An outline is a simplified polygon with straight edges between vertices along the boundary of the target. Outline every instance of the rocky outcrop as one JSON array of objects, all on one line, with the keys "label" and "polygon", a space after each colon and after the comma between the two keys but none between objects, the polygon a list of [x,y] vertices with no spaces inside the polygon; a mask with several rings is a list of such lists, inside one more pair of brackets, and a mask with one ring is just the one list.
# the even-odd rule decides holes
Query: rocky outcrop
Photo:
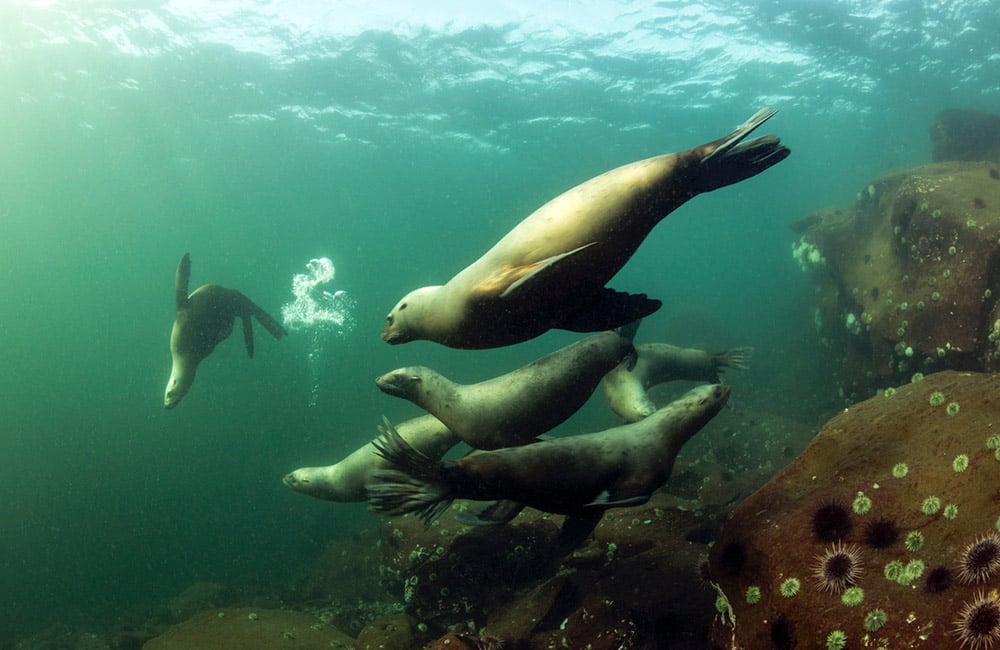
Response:
[{"label": "rocky outcrop", "polygon": [[[982,640],[1000,635],[1000,543],[998,497],[1000,475],[1000,376],[944,371],[851,407],[829,421],[803,454],[734,510],[710,553],[710,579],[718,585],[717,616],[712,629],[713,648],[926,648],[993,647]],[[984,615],[970,621],[975,610]]]},{"label": "rocky outcrop", "polygon": [[1000,165],[986,162],[949,162],[883,174],[861,191],[853,207],[817,211],[797,225],[802,237],[793,245],[793,255],[817,285],[816,321],[823,342],[840,357],[840,383],[846,398],[857,399],[872,395],[877,388],[907,382],[912,375],[946,369],[993,371],[1000,367]]}]

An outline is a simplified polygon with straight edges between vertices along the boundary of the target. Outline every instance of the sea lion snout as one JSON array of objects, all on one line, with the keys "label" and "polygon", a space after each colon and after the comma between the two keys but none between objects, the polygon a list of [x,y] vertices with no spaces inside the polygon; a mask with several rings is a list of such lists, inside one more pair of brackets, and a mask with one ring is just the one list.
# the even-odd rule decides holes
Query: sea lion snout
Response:
[{"label": "sea lion snout", "polygon": [[287,487],[297,490],[309,483],[309,479],[303,476],[299,476],[297,470],[284,476],[282,480]]},{"label": "sea lion snout", "polygon": [[415,372],[407,372],[403,370],[395,370],[384,374],[376,378],[376,384],[379,389],[385,393],[395,397],[410,398],[413,384],[418,384],[421,380],[420,375]]}]

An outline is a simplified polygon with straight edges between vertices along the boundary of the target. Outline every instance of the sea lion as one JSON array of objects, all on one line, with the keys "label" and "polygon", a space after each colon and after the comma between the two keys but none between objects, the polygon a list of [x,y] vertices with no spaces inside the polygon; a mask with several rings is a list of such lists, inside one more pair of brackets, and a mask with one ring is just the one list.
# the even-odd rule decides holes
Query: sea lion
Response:
[{"label": "sea lion", "polygon": [[[334,465],[323,467],[304,467],[287,474],[283,479],[284,484],[295,491],[321,499],[340,502],[358,502],[366,500],[365,485],[373,470],[393,467],[377,451],[373,444],[368,443]],[[428,414],[402,422],[397,427],[398,434],[413,448],[431,459],[438,460],[461,440],[439,420]]]},{"label": "sea lion", "polygon": [[635,352],[631,340],[614,332],[606,332],[585,338],[499,377],[478,383],[466,385],[458,384],[427,367],[415,366],[396,369],[377,378],[375,383],[385,393],[410,400],[438,418],[467,444],[478,449],[493,449],[527,443],[566,420],[588,400],[605,374]]},{"label": "sea lion", "polygon": [[501,500],[512,501],[552,513],[566,514],[591,523],[606,508],[644,504],[669,478],[680,447],[719,412],[731,394],[727,385],[701,385],[643,420],[599,432],[551,439],[516,447],[480,452],[454,460],[437,462],[411,449],[387,420],[373,444],[380,454],[399,469],[375,470],[367,487],[371,511],[392,516],[414,511],[429,524],[457,498],[487,501]]},{"label": "sea lion", "polygon": [[637,355],[634,365],[630,370],[626,364],[620,364],[609,372],[603,379],[603,392],[609,407],[627,422],[635,422],[652,414],[657,409],[647,392],[652,386],[674,380],[686,380],[716,383],[720,382],[719,373],[726,368],[748,369],[753,351],[752,347],[735,348],[724,352],[712,354],[702,350],[679,347],[664,343],[648,343],[635,346]]},{"label": "sea lion", "polygon": [[242,319],[245,346],[249,357],[253,357],[254,347],[251,317],[255,317],[265,329],[277,339],[287,335],[285,328],[239,291],[215,285],[203,285],[188,296],[188,289],[191,265],[190,257],[187,252],[182,258],[176,271],[175,287],[176,318],[173,326],[170,341],[172,360],[172,372],[165,391],[164,408],[169,409],[175,408],[192,386],[199,363],[212,352],[215,346],[231,334],[236,316]]},{"label": "sea lion", "polygon": [[617,292],[604,286],[629,259],[656,224],[690,198],[752,177],[786,158],[790,151],[773,134],[741,142],[776,112],[765,107],[729,135],[687,151],[658,156],[619,167],[583,183],[554,198],[522,221],[480,258],[443,285],[418,288],[400,300],[387,316],[381,339],[393,345],[424,338],[450,347],[475,349],[501,347],[533,338],[553,328],[581,331],[612,329],[652,313],[662,304],[645,296]]}]

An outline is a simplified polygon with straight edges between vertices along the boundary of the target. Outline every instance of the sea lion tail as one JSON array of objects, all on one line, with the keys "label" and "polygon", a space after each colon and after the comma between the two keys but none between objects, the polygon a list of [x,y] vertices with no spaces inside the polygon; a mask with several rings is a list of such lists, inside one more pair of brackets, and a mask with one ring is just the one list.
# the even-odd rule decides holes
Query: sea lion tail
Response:
[{"label": "sea lion tail", "polygon": [[374,470],[366,487],[370,510],[378,514],[395,515],[416,512],[427,526],[448,508],[453,499],[441,477],[440,464],[415,449],[406,442],[387,418],[383,418],[385,425],[379,427],[380,435],[372,442],[377,454],[399,469]]},{"label": "sea lion tail", "polygon": [[764,108],[757,112],[730,134],[720,139],[697,148],[697,152],[706,151],[700,161],[702,167],[700,177],[703,184],[697,191],[704,192],[711,191],[749,178],[784,160],[790,153],[789,149],[781,143],[776,135],[767,135],[743,142],[746,137],[776,113],[774,109]]}]

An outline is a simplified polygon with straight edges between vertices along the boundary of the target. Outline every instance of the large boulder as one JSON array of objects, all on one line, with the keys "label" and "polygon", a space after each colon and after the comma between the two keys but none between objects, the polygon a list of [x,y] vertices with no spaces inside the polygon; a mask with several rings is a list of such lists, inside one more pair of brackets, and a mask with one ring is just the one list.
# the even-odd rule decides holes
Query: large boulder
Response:
[{"label": "large boulder", "polygon": [[792,253],[817,285],[816,321],[823,342],[840,357],[840,385],[849,400],[871,396],[877,388],[906,382],[914,373],[950,369],[989,371],[1000,369],[1000,164],[986,162],[948,162],[886,173],[862,190],[852,208],[819,210],[793,227],[802,234]]},{"label": "large boulder", "polygon": [[242,650],[250,648],[261,650],[327,650],[331,648],[349,649],[354,647],[354,640],[333,627],[306,613],[286,610],[235,608],[225,608],[200,612],[184,622],[170,628],[160,636],[150,640],[143,645],[143,650]]},{"label": "large boulder", "polygon": [[1000,115],[985,112],[972,109],[951,109],[940,112],[930,127],[930,136],[933,148],[933,162],[958,160],[969,161],[980,161],[985,160],[1000,161]]},{"label": "large boulder", "polygon": [[1000,376],[944,371],[855,405],[830,420],[804,453],[732,512],[710,554],[710,579],[718,585],[718,611],[712,631],[713,648],[737,649],[846,647],[851,648],[990,648],[1000,633],[1000,519],[1000,451]]}]

